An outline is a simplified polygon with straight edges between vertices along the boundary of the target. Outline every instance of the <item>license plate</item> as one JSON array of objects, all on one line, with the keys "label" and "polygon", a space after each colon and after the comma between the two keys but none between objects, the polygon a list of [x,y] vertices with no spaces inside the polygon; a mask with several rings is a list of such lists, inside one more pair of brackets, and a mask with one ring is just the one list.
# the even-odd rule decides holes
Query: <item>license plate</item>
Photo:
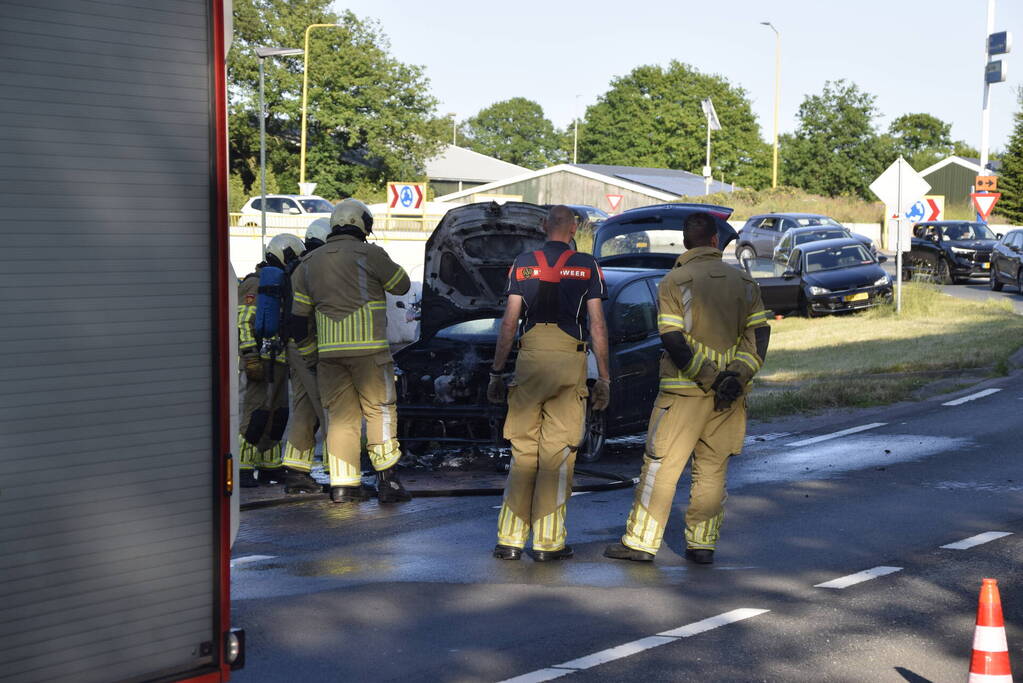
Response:
[{"label": "license plate", "polygon": [[982,264],[982,268],[985,269],[989,269],[991,264],[986,262]]},{"label": "license plate", "polygon": [[869,294],[865,292],[861,292],[856,294],[850,295],[844,297],[844,301],[849,302],[861,301],[869,299]]}]

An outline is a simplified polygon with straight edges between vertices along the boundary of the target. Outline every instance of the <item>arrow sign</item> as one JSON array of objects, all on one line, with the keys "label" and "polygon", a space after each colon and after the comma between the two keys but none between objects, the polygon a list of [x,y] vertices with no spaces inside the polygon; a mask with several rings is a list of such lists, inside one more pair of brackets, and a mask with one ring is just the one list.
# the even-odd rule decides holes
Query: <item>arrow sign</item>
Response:
[{"label": "arrow sign", "polygon": [[623,198],[623,195],[617,194],[607,194],[606,198],[610,207],[611,212],[616,212]]},{"label": "arrow sign", "polygon": [[925,220],[928,221],[936,221],[941,219],[942,211],[942,207],[940,207],[934,198],[929,197],[925,199],[928,205]]},{"label": "arrow sign", "polygon": [[420,213],[423,209],[425,195],[422,184],[412,183],[390,182],[388,186],[388,210],[399,213]]},{"label": "arrow sign", "polygon": [[975,179],[975,188],[978,193],[992,193],[997,191],[997,176],[983,175],[978,175]]},{"label": "arrow sign", "polygon": [[973,193],[970,195],[977,212],[982,218],[986,222],[992,211],[995,205],[1001,197],[1001,193]]}]

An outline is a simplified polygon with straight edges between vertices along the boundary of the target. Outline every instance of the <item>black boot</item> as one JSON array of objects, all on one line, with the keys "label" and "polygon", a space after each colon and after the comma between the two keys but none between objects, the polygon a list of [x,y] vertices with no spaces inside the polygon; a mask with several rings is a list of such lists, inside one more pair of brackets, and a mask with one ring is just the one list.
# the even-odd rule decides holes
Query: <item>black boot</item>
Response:
[{"label": "black boot", "polygon": [[286,494],[313,493],[322,492],[323,487],[311,477],[309,473],[289,468],[286,468],[284,476],[284,490]]},{"label": "black boot", "polygon": [[411,495],[405,490],[397,476],[396,466],[390,468],[377,473],[377,493],[380,504],[407,502],[411,500]]},{"label": "black boot", "polygon": [[258,478],[260,483],[266,485],[273,483],[284,483],[286,470],[282,465],[278,467],[270,468],[258,468]]},{"label": "black boot", "polygon": [[494,547],[493,556],[494,557],[501,560],[520,560],[523,552],[521,548],[499,544]]},{"label": "black boot", "polygon": [[534,550],[533,555],[535,561],[540,562],[544,562],[571,558],[574,553],[572,547],[567,545],[561,549],[552,551],[540,551]]},{"label": "black boot", "polygon": [[685,552],[685,558],[693,563],[705,565],[713,563],[713,559],[714,549],[687,548]]},{"label": "black boot", "polygon": [[331,499],[334,503],[353,502],[364,502],[370,500],[377,493],[373,488],[363,485],[357,486],[331,486]]},{"label": "black boot", "polygon": [[606,547],[603,554],[606,558],[644,562],[651,562],[654,558],[653,554],[643,551],[633,549],[619,542]]},{"label": "black boot", "polygon": [[259,485],[255,478],[254,470],[248,469],[240,469],[239,486],[242,488],[255,488]]}]

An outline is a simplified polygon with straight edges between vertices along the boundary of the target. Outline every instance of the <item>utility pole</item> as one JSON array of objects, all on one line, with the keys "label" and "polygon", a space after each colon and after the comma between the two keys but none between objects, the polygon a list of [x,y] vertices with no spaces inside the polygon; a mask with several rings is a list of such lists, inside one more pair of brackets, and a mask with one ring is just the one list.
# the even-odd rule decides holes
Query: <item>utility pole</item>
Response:
[{"label": "utility pole", "polygon": [[990,83],[986,75],[990,56],[988,40],[994,30],[995,0],[988,0],[987,13],[987,28],[985,36],[984,52],[985,78],[983,96],[980,158],[981,174],[986,174],[987,165],[989,156],[990,114]]},{"label": "utility pole", "polygon": [[578,104],[580,95],[576,94],[575,99],[574,124],[573,156],[572,161],[573,164],[577,164],[578,138],[578,123],[579,119],[578,114]]},{"label": "utility pole", "polygon": [[779,119],[780,85],[781,56],[780,39],[780,32],[771,22],[765,21],[760,24],[767,26],[773,30],[776,36],[775,65],[775,92],[774,103],[773,148],[772,181],[772,188],[776,188],[778,181],[778,170],[779,152],[778,141]]}]

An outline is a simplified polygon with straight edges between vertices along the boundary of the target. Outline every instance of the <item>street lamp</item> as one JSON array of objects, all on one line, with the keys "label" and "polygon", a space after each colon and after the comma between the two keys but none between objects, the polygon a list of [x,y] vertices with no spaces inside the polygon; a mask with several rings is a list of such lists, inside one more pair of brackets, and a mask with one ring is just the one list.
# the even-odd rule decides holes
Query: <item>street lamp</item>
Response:
[{"label": "street lamp", "polygon": [[760,23],[772,29],[776,36],[775,92],[774,111],[773,152],[772,179],[772,188],[776,188],[778,181],[778,158],[779,154],[778,143],[779,102],[780,98],[780,74],[781,62],[780,58],[781,54],[780,49],[780,32],[771,22],[765,21]]},{"label": "street lamp", "polygon": [[307,101],[309,65],[309,38],[311,30],[315,28],[343,28],[342,24],[314,24],[307,26],[305,31],[304,48],[303,81],[302,97],[301,120],[300,163],[300,176],[299,183],[301,192],[305,193],[305,175],[307,124]]},{"label": "street lamp", "polygon": [[577,163],[578,133],[578,107],[580,94],[575,95],[574,128],[573,153],[573,164]]},{"label": "street lamp", "polygon": [[264,62],[267,57],[299,55],[303,53],[302,49],[271,47],[259,47],[254,50],[259,60],[260,102],[259,116],[260,120],[260,173],[261,195],[261,234],[262,252],[266,250],[266,173],[265,169],[266,161],[266,147],[265,136],[266,120]]},{"label": "street lamp", "polygon": [[458,115],[454,112],[450,112],[446,115],[452,117],[452,145],[457,147],[457,121],[456,116]]}]

